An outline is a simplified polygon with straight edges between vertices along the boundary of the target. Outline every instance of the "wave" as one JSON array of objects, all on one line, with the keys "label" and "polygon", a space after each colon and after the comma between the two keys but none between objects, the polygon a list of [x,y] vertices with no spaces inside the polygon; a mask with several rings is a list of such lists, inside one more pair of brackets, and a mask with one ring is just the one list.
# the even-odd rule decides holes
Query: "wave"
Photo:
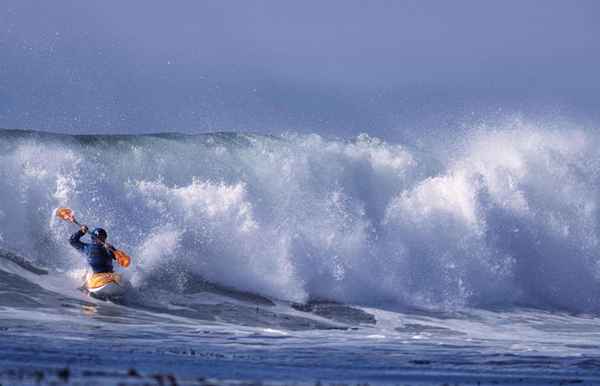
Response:
[{"label": "wave", "polygon": [[0,247],[13,250],[52,270],[81,269],[86,263],[65,241],[74,228],[51,217],[54,208],[69,205],[86,224],[107,228],[111,242],[133,255],[134,263],[127,273],[134,286],[159,285],[168,291],[186,291],[200,280],[296,303],[322,299],[372,306],[463,307],[505,307],[522,306],[581,311],[600,311],[600,260],[597,250],[600,155],[599,138],[594,132],[568,128],[553,130],[520,121],[509,125],[462,134],[449,150],[443,142],[428,154],[408,145],[388,143],[364,134],[348,141],[326,139],[318,135],[289,134],[278,136],[232,133],[192,135],[170,134],[119,136],[73,136],[14,130],[0,130]]}]

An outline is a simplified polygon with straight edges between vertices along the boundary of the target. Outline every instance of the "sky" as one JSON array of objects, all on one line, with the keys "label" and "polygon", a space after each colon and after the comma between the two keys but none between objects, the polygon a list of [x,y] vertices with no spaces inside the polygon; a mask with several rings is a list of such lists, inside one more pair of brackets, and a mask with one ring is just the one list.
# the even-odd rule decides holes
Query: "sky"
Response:
[{"label": "sky", "polygon": [[562,1],[549,0],[459,1],[406,0],[254,1],[104,1],[100,2],[60,1],[0,0],[0,128],[24,128],[72,133],[113,133],[243,131],[274,133],[285,131],[312,132],[345,137],[364,131],[391,138],[403,132],[455,125],[466,119],[514,113],[534,117],[549,115],[567,116],[593,124],[600,122],[600,2],[592,0]]}]

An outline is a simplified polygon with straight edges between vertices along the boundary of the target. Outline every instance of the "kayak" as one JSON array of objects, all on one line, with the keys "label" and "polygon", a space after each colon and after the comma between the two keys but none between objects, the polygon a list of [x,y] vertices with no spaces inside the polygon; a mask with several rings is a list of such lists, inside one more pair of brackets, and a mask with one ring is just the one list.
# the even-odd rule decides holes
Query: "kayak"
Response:
[{"label": "kayak", "polygon": [[119,274],[115,273],[92,273],[86,281],[86,288],[91,296],[104,299],[109,298],[114,298],[123,296],[126,290],[125,283]]}]

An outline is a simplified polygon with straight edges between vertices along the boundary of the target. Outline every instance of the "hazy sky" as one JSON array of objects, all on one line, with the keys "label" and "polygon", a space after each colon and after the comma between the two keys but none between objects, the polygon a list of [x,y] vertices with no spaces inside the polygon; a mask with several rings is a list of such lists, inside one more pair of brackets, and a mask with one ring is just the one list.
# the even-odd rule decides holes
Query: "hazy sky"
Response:
[{"label": "hazy sky", "polygon": [[0,127],[45,129],[66,132],[99,133],[169,131],[198,132],[218,130],[248,130],[274,133],[283,130],[311,131],[342,135],[368,130],[385,133],[397,127],[436,125],[445,119],[460,119],[461,115],[508,111],[536,114],[553,113],[576,115],[594,121],[600,117],[600,2],[592,0],[554,1],[352,1],[94,1],[56,1],[0,0]]}]

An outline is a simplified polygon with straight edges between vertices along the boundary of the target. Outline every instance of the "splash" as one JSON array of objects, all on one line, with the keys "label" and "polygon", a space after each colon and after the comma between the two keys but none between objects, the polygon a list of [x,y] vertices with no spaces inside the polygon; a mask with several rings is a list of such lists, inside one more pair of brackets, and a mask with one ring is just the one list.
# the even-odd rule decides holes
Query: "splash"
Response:
[{"label": "splash", "polygon": [[206,280],[242,290],[292,301],[323,299],[368,305],[393,305],[441,308],[450,307],[528,306],[585,311],[600,311],[600,260],[597,249],[600,154],[598,136],[592,132],[573,129],[552,130],[523,122],[467,134],[452,153],[425,154],[405,145],[393,144],[363,134],[351,141],[328,140],[316,135],[288,135],[273,137],[246,134],[166,135],[88,137],[43,135],[33,132],[0,131],[0,244],[52,268],[82,269],[82,258],[67,246],[66,239],[72,228],[50,218],[53,208],[66,205],[77,210],[78,218],[108,229],[110,241],[135,255],[130,277],[135,286],[146,285],[149,277],[164,276],[177,285],[169,290],[183,290],[196,280]]}]

